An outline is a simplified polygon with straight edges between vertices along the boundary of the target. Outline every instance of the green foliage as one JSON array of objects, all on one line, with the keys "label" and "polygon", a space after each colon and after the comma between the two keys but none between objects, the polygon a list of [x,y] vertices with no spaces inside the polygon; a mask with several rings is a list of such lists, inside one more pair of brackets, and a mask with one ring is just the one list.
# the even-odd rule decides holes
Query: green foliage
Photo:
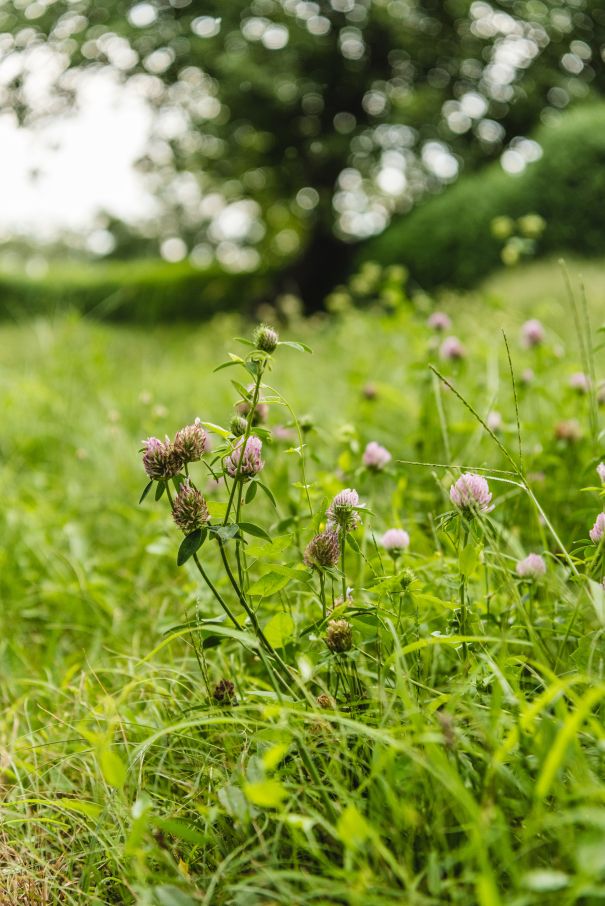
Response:
[{"label": "green foliage", "polygon": [[384,234],[363,247],[361,258],[388,264],[403,264],[409,269],[412,279],[428,290],[440,285],[471,286],[500,264],[502,240],[491,228],[496,217],[518,219],[530,214],[538,214],[547,222],[544,232],[537,240],[537,254],[574,250],[589,255],[602,255],[605,232],[605,208],[602,203],[605,190],[605,106],[593,104],[573,111],[537,133],[536,138],[543,150],[542,159],[530,164],[521,175],[506,174],[497,163],[475,174],[462,177],[456,185],[423,204],[409,215],[394,221]]}]

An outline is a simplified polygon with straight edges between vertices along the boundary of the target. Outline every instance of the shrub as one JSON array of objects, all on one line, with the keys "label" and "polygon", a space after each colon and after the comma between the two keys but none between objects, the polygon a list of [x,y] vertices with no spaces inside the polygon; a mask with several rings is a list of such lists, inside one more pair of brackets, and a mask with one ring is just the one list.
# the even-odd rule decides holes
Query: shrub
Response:
[{"label": "shrub", "polygon": [[442,194],[425,202],[411,214],[395,221],[381,236],[364,244],[359,261],[372,260],[385,264],[404,264],[409,270],[412,278],[426,288],[447,284],[463,287],[470,286],[499,264],[502,242],[491,233],[490,224],[497,217],[519,218],[529,213],[538,214],[546,220],[546,229],[537,246],[538,254],[572,250],[589,255],[602,254],[605,246],[605,104],[582,106],[538,131],[536,138],[543,150],[543,156],[519,175],[506,174],[497,162],[476,173],[465,177]]}]

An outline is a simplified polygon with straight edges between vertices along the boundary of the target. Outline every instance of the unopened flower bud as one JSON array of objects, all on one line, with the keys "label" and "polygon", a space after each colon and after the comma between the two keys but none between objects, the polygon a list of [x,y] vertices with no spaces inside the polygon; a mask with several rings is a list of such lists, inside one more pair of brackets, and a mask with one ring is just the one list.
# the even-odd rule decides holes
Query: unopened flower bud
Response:
[{"label": "unopened flower bud", "polygon": [[402,572],[400,576],[400,584],[403,591],[407,591],[415,579],[415,574],[410,568],[405,568]]},{"label": "unopened flower bud", "polygon": [[325,693],[321,693],[316,700],[319,707],[326,710],[335,708],[335,701],[329,694]]},{"label": "unopened flower bud", "polygon": [[268,325],[264,324],[260,324],[254,332],[253,337],[254,342],[257,348],[270,354],[275,350],[279,341],[279,336],[276,330]]},{"label": "unopened flower bud", "polygon": [[207,504],[202,494],[187,481],[181,484],[179,491],[174,500],[173,513],[173,519],[178,527],[188,534],[206,525],[209,520],[209,513]]},{"label": "unopened flower bud", "polygon": [[243,416],[239,415],[235,415],[232,419],[230,424],[230,428],[231,434],[237,437],[243,436],[245,434],[247,427],[247,421]]},{"label": "unopened flower bud", "polygon": [[350,650],[353,644],[352,633],[352,625],[346,620],[331,620],[328,624],[325,640],[328,647],[333,653],[343,653]]}]

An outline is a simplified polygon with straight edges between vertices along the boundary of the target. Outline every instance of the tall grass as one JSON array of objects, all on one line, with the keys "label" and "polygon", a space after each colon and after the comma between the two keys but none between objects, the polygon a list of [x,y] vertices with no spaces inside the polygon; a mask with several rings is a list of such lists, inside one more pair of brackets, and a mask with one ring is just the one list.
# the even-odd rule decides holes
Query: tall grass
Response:
[{"label": "tall grass", "polygon": [[[337,320],[292,324],[285,334],[313,346],[313,359],[280,350],[271,381],[303,421],[309,498],[319,520],[330,498],[343,487],[356,487],[368,508],[345,562],[353,597],[334,611],[353,625],[354,649],[336,657],[324,645],[317,577],[301,566],[303,548],[315,530],[301,502],[300,458],[286,442],[265,443],[263,476],[278,501],[277,513],[262,494],[249,507],[275,540],[250,539],[246,554],[252,579],[287,565],[297,576],[259,604],[259,620],[286,612],[295,626],[280,652],[297,673],[297,691],[277,694],[256,655],[202,621],[218,615],[191,562],[177,570],[178,535],[162,502],[136,504],[145,480],[137,452],[142,436],[167,434],[196,417],[225,424],[238,395],[223,373],[211,374],[244,326],[227,317],[195,330],[111,328],[73,318],[3,328],[1,468],[2,770],[3,798],[0,903],[278,904],[594,904],[605,896],[603,752],[603,633],[605,617],[601,551],[587,540],[603,494],[595,472],[602,441],[592,436],[590,399],[570,389],[567,377],[582,366],[582,352],[561,319],[566,290],[526,308],[522,280],[512,288],[507,277],[506,305],[480,309],[463,299],[448,308],[468,356],[460,363],[441,362],[424,313],[410,304],[392,313],[351,311]],[[461,538],[447,491],[461,470],[469,468],[487,477],[496,506]],[[379,544],[382,532],[395,525],[410,531],[411,547],[395,565]],[[376,439],[394,454],[386,473],[371,474],[360,465],[363,448]],[[544,319],[548,339],[532,351],[519,346],[519,325],[532,314]],[[532,550],[545,556],[547,575],[535,584],[516,576],[516,562]],[[217,703],[211,696],[214,682],[232,679],[238,704]],[[583,433],[566,441],[556,425],[577,418]],[[222,592],[230,591],[211,555],[203,562]],[[273,402],[269,425],[289,423],[289,410]],[[511,385],[509,361],[500,326],[508,338],[516,395]],[[502,414],[502,428],[489,428],[489,412]],[[332,708],[316,702],[321,691],[332,696]],[[461,627],[460,584],[468,613]],[[521,378],[532,367],[533,383]]]}]

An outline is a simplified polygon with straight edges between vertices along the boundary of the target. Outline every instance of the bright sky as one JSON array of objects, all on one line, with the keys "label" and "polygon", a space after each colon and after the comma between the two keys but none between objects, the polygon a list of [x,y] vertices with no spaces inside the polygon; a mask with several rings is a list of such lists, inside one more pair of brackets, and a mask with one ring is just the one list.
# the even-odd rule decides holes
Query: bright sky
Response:
[{"label": "bright sky", "polygon": [[[94,214],[102,208],[129,221],[153,213],[153,202],[132,164],[145,148],[151,120],[150,112],[132,90],[119,87],[108,75],[96,74],[83,79],[79,92],[79,110],[71,116],[65,116],[34,131],[18,128],[12,113],[8,110],[0,114],[0,238],[18,232],[44,239],[52,236],[57,227],[78,230],[89,227]],[[40,175],[32,181],[32,171]]]}]

